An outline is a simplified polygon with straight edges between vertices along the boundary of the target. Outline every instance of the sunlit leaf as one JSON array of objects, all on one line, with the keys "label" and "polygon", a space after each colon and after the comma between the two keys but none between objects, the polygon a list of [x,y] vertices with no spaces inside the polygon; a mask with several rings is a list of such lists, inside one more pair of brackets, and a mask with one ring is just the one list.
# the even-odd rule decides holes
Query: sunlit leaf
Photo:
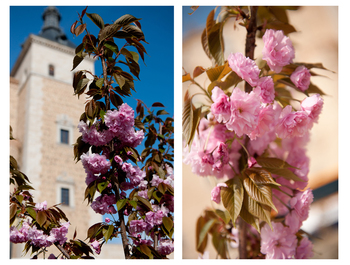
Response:
[{"label": "sunlit leaf", "polygon": [[200,231],[198,238],[197,249],[200,248],[201,245],[203,241],[206,237],[209,231],[214,224],[216,220],[214,219],[209,220],[208,222],[204,224]]},{"label": "sunlit leaf", "polygon": [[189,73],[188,73],[182,76],[182,82],[184,82],[192,80],[192,79]]},{"label": "sunlit leaf", "polygon": [[285,161],[281,159],[270,157],[263,157],[261,156],[255,159],[260,166],[268,168],[297,168],[289,164]]},{"label": "sunlit leaf", "polygon": [[261,220],[266,222],[268,223],[270,227],[272,227],[271,222],[271,207],[268,206],[264,204],[262,204],[254,200],[247,194],[245,194],[243,203],[248,211],[250,213]]},{"label": "sunlit leaf", "polygon": [[136,18],[133,16],[129,14],[126,14],[122,16],[115,21],[114,20],[114,24],[124,25],[122,26],[124,26],[129,24],[140,20],[141,19]]},{"label": "sunlit leaf", "polygon": [[235,222],[241,210],[243,201],[244,193],[243,187],[241,181],[238,176],[237,176],[230,180],[231,181],[226,182],[228,185],[228,187],[221,187],[221,193],[220,191],[222,201],[224,206],[227,210],[231,216],[232,222],[235,226]]},{"label": "sunlit leaf", "polygon": [[199,237],[203,227],[206,223],[206,219],[204,217],[200,216],[197,221],[196,226],[196,241],[197,251],[203,254],[206,248],[207,244],[207,240],[208,236],[206,235],[203,237],[202,242],[203,243],[199,244]]},{"label": "sunlit leaf", "polygon": [[245,204],[243,204],[240,214],[240,217],[247,223],[251,225],[260,233],[260,228],[259,219],[247,211]]},{"label": "sunlit leaf", "polygon": [[199,66],[198,66],[194,69],[193,74],[193,78],[195,78],[200,75],[206,71],[203,67]]},{"label": "sunlit leaf", "polygon": [[108,225],[107,228],[103,228],[102,232],[106,242],[109,240],[114,231],[114,226],[112,225]]},{"label": "sunlit leaf", "polygon": [[47,220],[47,217],[44,211],[38,211],[37,214],[36,219],[37,223],[41,226],[43,226]]},{"label": "sunlit leaf", "polygon": [[151,211],[153,211],[153,210],[152,206],[150,202],[144,198],[139,196],[135,196],[139,202],[140,202],[144,205]]},{"label": "sunlit leaf", "polygon": [[105,28],[104,27],[104,22],[100,15],[99,15],[95,13],[86,13],[87,16],[101,29]]},{"label": "sunlit leaf", "polygon": [[264,185],[256,184],[251,178],[247,177],[243,180],[243,185],[247,194],[248,194],[250,198],[261,204],[267,205],[268,206],[272,208],[277,212],[277,210],[272,201],[272,190],[270,186],[268,185]]},{"label": "sunlit leaf", "polygon": [[153,255],[152,252],[148,246],[144,244],[141,244],[140,247],[141,252],[143,253],[151,259],[153,259]]},{"label": "sunlit leaf", "polygon": [[266,168],[264,167],[262,168],[268,171],[273,174],[278,175],[285,178],[285,179],[289,180],[305,182],[305,180],[303,180],[296,175],[290,170],[286,168],[279,169],[275,168]]}]

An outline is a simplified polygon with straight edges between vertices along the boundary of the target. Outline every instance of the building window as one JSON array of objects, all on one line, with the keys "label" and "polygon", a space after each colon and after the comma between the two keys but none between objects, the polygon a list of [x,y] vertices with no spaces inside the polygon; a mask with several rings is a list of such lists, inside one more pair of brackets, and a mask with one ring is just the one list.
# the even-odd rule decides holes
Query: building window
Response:
[{"label": "building window", "polygon": [[69,131],[64,129],[61,129],[60,132],[60,142],[64,144],[69,144]]},{"label": "building window", "polygon": [[61,203],[64,205],[69,206],[69,189],[67,188],[61,188]]},{"label": "building window", "polygon": [[49,74],[50,76],[54,76],[54,66],[53,65],[49,65]]}]

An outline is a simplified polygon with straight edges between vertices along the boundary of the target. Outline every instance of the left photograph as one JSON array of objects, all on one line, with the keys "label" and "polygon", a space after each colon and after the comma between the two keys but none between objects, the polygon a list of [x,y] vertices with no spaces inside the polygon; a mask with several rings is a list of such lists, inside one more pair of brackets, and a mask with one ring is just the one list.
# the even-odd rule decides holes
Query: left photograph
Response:
[{"label": "left photograph", "polygon": [[9,214],[10,259],[174,259],[174,251],[174,46],[174,7],[168,6],[9,6],[10,44],[9,125],[10,135],[9,155],[10,159]]}]

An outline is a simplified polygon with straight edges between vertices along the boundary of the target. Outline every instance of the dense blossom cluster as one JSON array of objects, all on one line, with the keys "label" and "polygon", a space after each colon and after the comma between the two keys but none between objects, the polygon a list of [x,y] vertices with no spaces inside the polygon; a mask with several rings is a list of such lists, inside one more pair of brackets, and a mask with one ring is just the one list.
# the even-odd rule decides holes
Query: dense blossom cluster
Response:
[{"label": "dense blossom cluster", "polygon": [[[212,90],[210,112],[207,117],[201,119],[191,147],[184,147],[184,163],[190,164],[194,173],[201,176],[214,176],[219,180],[232,178],[239,173],[238,161],[241,156],[239,152],[243,145],[246,145],[248,157],[248,166],[253,167],[257,165],[254,156],[259,156],[267,151],[270,157],[275,157],[285,161],[295,167],[290,170],[303,181],[288,180],[276,175],[272,175],[280,186],[279,189],[273,189],[273,202],[278,211],[278,215],[285,217],[284,223],[272,223],[273,231],[266,223],[261,229],[261,253],[266,254],[266,258],[307,258],[312,256],[312,244],[307,238],[297,239],[296,234],[308,216],[309,208],[313,198],[311,190],[304,190],[307,184],[309,168],[309,159],[306,155],[305,145],[309,139],[309,131],[318,120],[323,106],[323,100],[318,93],[305,98],[294,110],[290,104],[283,108],[275,99],[274,83],[271,76],[260,76],[260,70],[253,60],[238,53],[228,56],[229,67],[240,77],[251,85],[253,89],[249,94],[237,87],[233,88],[232,94],[217,87]],[[275,73],[281,72],[283,67],[291,63],[295,56],[293,46],[290,39],[284,35],[283,31],[267,30],[263,37],[264,45],[262,58]],[[298,66],[289,78],[299,90],[304,91],[309,87],[311,74],[305,66]],[[215,203],[220,203],[220,189],[227,184],[221,183],[212,189],[211,198]],[[279,144],[274,140],[279,139]]]},{"label": "dense blossom cluster", "polygon": [[51,229],[50,234],[45,234],[43,230],[39,230],[35,225],[30,223],[24,220],[20,229],[15,226],[10,226],[10,242],[15,243],[22,243],[29,242],[33,245],[37,247],[50,247],[53,243],[57,242],[62,245],[66,242],[67,239],[66,236],[68,232],[69,222],[61,223],[61,226],[56,228]]},{"label": "dense blossom cluster", "polygon": [[[112,173],[117,177],[122,174],[123,181],[119,184],[121,198],[126,198],[126,192],[135,189],[137,190],[137,195],[144,199],[149,200],[147,191],[151,187],[157,187],[162,183],[174,188],[174,178],[173,169],[169,165],[165,164],[163,169],[166,174],[163,178],[154,173],[151,180],[147,181],[145,171],[141,170],[139,166],[126,162],[128,156],[133,154],[129,151],[123,155],[115,155],[111,160],[108,147],[103,149],[103,153],[88,153],[82,154],[80,158],[86,173],[86,184],[89,185],[103,181],[108,181]],[[82,135],[82,140],[94,146],[105,146],[113,140],[115,150],[122,150],[123,147],[130,147],[134,148],[141,144],[144,137],[143,130],[135,131],[134,126],[134,110],[125,103],[120,106],[118,110],[108,110],[104,116],[104,121],[100,120],[95,120],[94,124],[89,125],[81,120],[78,127]],[[151,199],[152,210],[143,213],[144,217],[140,219],[131,220],[128,231],[135,245],[145,244],[148,245],[154,245],[151,239],[142,239],[142,235],[151,236],[155,227],[160,227],[163,221],[163,217],[166,217],[174,211],[174,197],[164,193],[161,202],[155,202]],[[97,213],[102,215],[107,214],[117,214],[116,206],[117,200],[110,182],[100,196],[96,197],[91,204],[91,208]],[[167,255],[173,252],[173,241],[160,238],[158,247],[160,254]],[[98,255],[101,250],[101,246],[100,242],[93,239],[90,243]],[[128,216],[132,213],[132,208],[126,208],[123,213]],[[113,162],[115,166],[113,170]]]}]

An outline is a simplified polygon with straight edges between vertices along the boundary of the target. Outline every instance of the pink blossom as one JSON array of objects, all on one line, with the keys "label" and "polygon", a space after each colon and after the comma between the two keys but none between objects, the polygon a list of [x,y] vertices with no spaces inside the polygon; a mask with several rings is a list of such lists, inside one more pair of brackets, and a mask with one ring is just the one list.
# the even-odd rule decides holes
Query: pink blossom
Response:
[{"label": "pink blossom", "polygon": [[288,227],[284,227],[282,223],[278,223],[272,222],[273,231],[266,223],[261,230],[261,253],[266,254],[266,259],[290,259],[295,255],[295,251],[297,246],[297,239],[295,235],[291,231]]},{"label": "pink blossom", "polygon": [[91,246],[92,246],[96,253],[96,254],[100,254],[101,250],[99,242],[97,240],[93,240],[95,241],[91,242]]},{"label": "pink blossom", "polygon": [[283,66],[290,64],[295,57],[295,53],[294,48],[290,39],[284,35],[282,30],[277,30],[267,29],[263,37],[264,45],[262,52],[263,56],[262,59],[266,61],[271,70],[275,71],[277,73],[281,72]]},{"label": "pink blossom", "polygon": [[69,222],[64,222],[66,223],[62,223],[60,227],[56,228],[53,228],[50,232],[50,236],[54,238],[53,243],[57,241],[58,241],[60,245],[62,245],[66,242],[67,238],[66,236],[68,232],[68,228],[70,224]]},{"label": "pink blossom", "polygon": [[138,196],[139,196],[148,200],[149,199],[148,196],[147,191],[149,190],[140,190],[142,191],[138,191]]},{"label": "pink blossom", "polygon": [[[125,163],[122,165],[122,169],[125,173],[126,171],[126,176],[130,181],[130,186],[128,186],[132,188],[139,185],[140,185],[146,176],[146,173],[139,168],[138,166],[134,166],[129,163]],[[128,183],[127,185],[129,185]]]},{"label": "pink blossom", "polygon": [[[271,76],[265,76],[260,78],[255,89],[254,90],[260,95],[262,103],[273,103],[275,97],[275,93],[274,84],[273,80]],[[257,92],[258,90],[259,92],[259,93]]]},{"label": "pink blossom", "polygon": [[248,151],[250,155],[253,155],[255,153],[259,155],[259,156],[262,155],[265,150],[269,145],[270,143],[276,139],[276,135],[274,131],[270,131],[270,132],[263,134],[259,137],[255,138],[254,140],[250,140],[248,144]]},{"label": "pink blossom", "polygon": [[227,187],[227,184],[225,183],[220,183],[212,189],[211,194],[211,200],[217,203],[218,204],[220,203],[221,199],[220,195],[221,187]]},{"label": "pink blossom", "polygon": [[261,108],[261,109],[259,113],[257,126],[254,129],[249,135],[250,139],[254,140],[258,137],[262,136],[267,133],[273,130],[278,120],[278,116],[279,110],[274,109],[274,105],[269,104],[265,107]]},{"label": "pink blossom", "polygon": [[309,88],[311,75],[309,71],[306,67],[302,65],[303,66],[298,66],[292,74],[291,73],[290,79],[296,87],[303,91],[307,90]]},{"label": "pink blossom", "polygon": [[127,129],[134,126],[134,112],[132,108],[125,103],[123,103],[119,108],[119,110],[108,110],[105,115],[104,117],[105,123],[109,128],[112,132],[119,134],[120,134]]},{"label": "pink blossom", "polygon": [[252,87],[256,86],[259,79],[260,70],[254,61],[249,58],[238,52],[238,53],[233,54],[231,53],[228,58],[228,62],[231,69],[240,77],[249,83]]},{"label": "pink blossom", "polygon": [[107,213],[111,213],[113,214],[117,213],[113,205],[116,203],[116,199],[114,195],[112,193],[111,195],[103,194],[96,198],[91,204],[91,208],[97,213],[98,213],[102,215]]},{"label": "pink blossom", "polygon": [[158,241],[160,242],[159,243],[157,247],[157,251],[162,255],[167,255],[171,254],[174,250],[174,245],[172,241],[173,240],[165,239],[167,240],[162,239]]},{"label": "pink blossom", "polygon": [[93,154],[84,153],[86,154],[82,154],[80,158],[85,169],[85,170],[89,171],[94,174],[103,174],[107,172],[110,169],[111,165],[110,161],[103,155],[100,155],[96,153],[91,153]]},{"label": "pink blossom", "polygon": [[295,210],[299,217],[301,221],[305,221],[308,217],[309,212],[309,208],[313,200],[313,195],[311,190],[309,189],[308,189],[303,192],[298,192],[295,197],[294,197],[290,200],[290,204],[291,208]]},{"label": "pink blossom", "polygon": [[230,118],[231,112],[230,110],[231,106],[229,98],[219,87],[215,87],[212,91],[212,97],[211,97],[214,103],[211,106],[211,112],[215,117],[218,122],[221,123],[221,122],[226,123]]},{"label": "pink blossom", "polygon": [[93,124],[89,127],[84,121],[80,121],[78,125],[79,132],[83,133],[82,134],[82,140],[85,142],[95,146],[99,146],[104,145],[113,139],[113,135],[106,130],[100,131],[98,131],[96,127],[100,126],[98,122]]},{"label": "pink blossom", "polygon": [[98,178],[98,177],[94,175],[94,174],[89,171],[88,170],[87,175],[85,181],[85,182],[87,186]]},{"label": "pink blossom", "polygon": [[300,137],[307,133],[309,126],[309,124],[311,121],[308,116],[307,112],[303,111],[292,111],[292,107],[293,106],[289,105],[283,109],[281,113],[280,118],[276,127],[276,131],[279,137],[281,138]]},{"label": "pink blossom", "polygon": [[319,114],[321,113],[323,106],[324,102],[322,98],[321,98],[319,94],[315,94],[311,96],[304,99],[301,104],[301,109],[307,113],[312,121],[316,123],[318,122]]},{"label": "pink blossom", "polygon": [[255,128],[258,124],[259,113],[261,107],[260,102],[259,95],[253,91],[248,94],[242,91],[237,87],[233,91],[230,98],[231,102],[231,118],[226,124],[227,129],[232,130],[230,131],[235,131],[238,137],[242,136],[244,134],[250,134]]},{"label": "pink blossom", "polygon": [[34,208],[36,211],[40,211],[47,210],[47,202],[45,201],[41,203],[36,203]]},{"label": "pink blossom", "polygon": [[11,226],[10,229],[10,242],[15,243],[24,243],[29,239],[26,236],[19,231],[18,230],[15,226]]},{"label": "pink blossom", "polygon": [[53,242],[52,243],[49,239],[48,241],[48,237],[42,230],[38,230],[35,226],[28,228],[28,240],[30,240],[32,244],[38,247],[47,247],[51,246]]},{"label": "pink blossom", "polygon": [[121,157],[117,155],[114,157],[115,162],[119,165],[121,166],[123,163],[123,161]]},{"label": "pink blossom", "polygon": [[110,218],[105,218],[105,222],[108,223],[110,222]]},{"label": "pink blossom", "polygon": [[314,255],[312,250],[313,246],[311,242],[308,238],[304,237],[300,240],[299,245],[296,250],[295,258],[298,259],[307,259],[313,257],[313,255]]},{"label": "pink blossom", "polygon": [[248,168],[250,168],[254,166],[256,163],[257,165],[257,162],[255,158],[253,157],[249,157],[248,160]]},{"label": "pink blossom", "polygon": [[138,233],[140,233],[144,231],[148,228],[148,224],[143,220],[131,220],[129,228],[131,235],[135,236]]},{"label": "pink blossom", "polygon": [[163,212],[162,211],[152,212],[154,211],[150,211],[146,213],[145,221],[153,227],[153,226],[157,225],[161,225],[162,223],[162,219],[164,216]]},{"label": "pink blossom", "polygon": [[161,179],[158,175],[154,174],[153,175],[151,182],[150,182],[153,187],[159,187],[157,186],[161,183],[163,183],[163,179]]}]

